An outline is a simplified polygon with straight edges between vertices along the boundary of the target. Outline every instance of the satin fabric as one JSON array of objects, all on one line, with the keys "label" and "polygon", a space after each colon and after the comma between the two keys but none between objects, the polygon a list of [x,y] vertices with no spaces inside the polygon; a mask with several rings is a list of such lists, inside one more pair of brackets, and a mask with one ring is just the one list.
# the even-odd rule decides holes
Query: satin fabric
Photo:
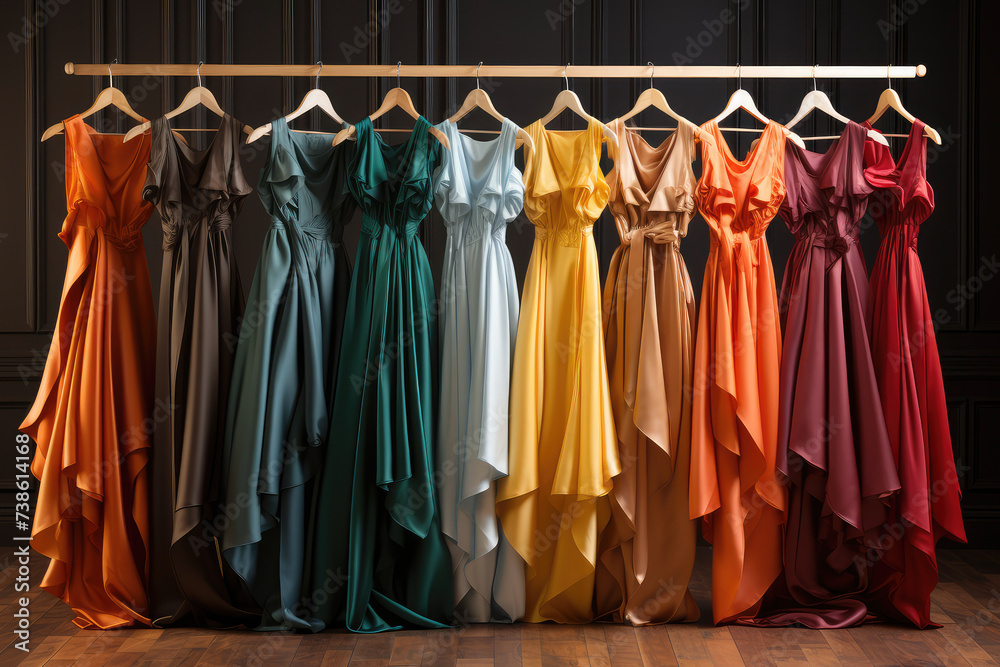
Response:
[{"label": "satin fabric", "polygon": [[316,613],[325,625],[341,623],[354,632],[377,632],[409,625],[433,628],[447,627],[453,617],[452,564],[443,533],[432,474],[438,392],[437,369],[437,307],[430,267],[416,231],[433,204],[432,174],[439,162],[441,145],[429,132],[430,125],[419,116],[407,143],[387,147],[366,118],[356,125],[357,150],[348,167],[348,185],[362,212],[363,227],[348,303],[330,437],[330,447],[322,479],[318,515],[314,591],[328,591]]},{"label": "satin fabric", "polygon": [[775,279],[764,233],[785,196],[783,173],[785,130],[773,121],[768,123],[755,147],[743,161],[733,157],[717,124],[712,120],[701,127],[715,139],[702,141],[702,175],[695,194],[698,207],[710,230],[711,247],[705,271],[697,330],[693,404],[690,510],[692,518],[704,517],[703,534],[713,546],[712,588],[713,618],[717,624],[753,617],[766,590],[779,575],[782,564],[782,527],[786,504],[785,488],[776,475],[781,340]]},{"label": "satin fabric", "polygon": [[437,127],[447,136],[452,149],[442,152],[441,164],[434,176],[434,198],[448,232],[442,277],[439,329],[441,356],[441,395],[436,464],[442,526],[452,556],[456,617],[465,622],[515,621],[524,614],[524,562],[506,539],[495,514],[496,480],[508,474],[508,422],[511,366],[519,306],[513,263],[505,241],[506,225],[521,212],[524,189],[521,172],[513,165],[518,127],[504,118],[497,140],[480,142],[461,134],[454,123],[444,122]]},{"label": "satin fabric", "polygon": [[691,438],[691,384],[693,375],[695,314],[694,293],[679,245],[695,212],[696,181],[690,165],[695,158],[694,125],[681,123],[677,131],[655,148],[618,119],[609,125],[618,136],[618,154],[607,180],[611,188],[608,206],[617,225],[620,244],[612,257],[603,300],[603,321],[610,390],[622,469],[610,493],[612,517],[601,535],[596,576],[595,612],[599,619],[636,624],[695,621],[701,615],[688,587],[695,560],[697,523],[689,517],[688,486]]},{"label": "satin fabric", "polygon": [[901,489],[885,530],[892,536],[884,553],[873,555],[876,590],[872,606],[882,618],[911,623],[919,628],[940,627],[930,620],[930,595],[939,580],[935,546],[941,537],[966,542],[960,506],[961,493],[952,450],[945,395],[932,318],[917,248],[918,230],[934,209],[934,193],[926,179],[926,140],[923,121],[915,120],[897,165],[887,147],[871,142],[866,143],[865,177],[876,189],[870,206],[883,239],[870,278],[870,298],[866,314],[875,369],[892,452],[899,475]]},{"label": "satin fabric", "polygon": [[99,134],[76,115],[64,121],[67,213],[59,236],[68,248],[69,256],[57,321],[37,396],[20,429],[37,443],[30,471],[40,481],[32,529],[32,548],[51,559],[40,586],[72,607],[77,627],[107,629],[148,623],[149,494],[148,475],[156,336],[152,295],[141,229],[154,209],[142,200],[141,191],[151,143],[147,133],[126,144],[119,135]]},{"label": "satin fabric", "polygon": [[784,171],[786,194],[780,213],[796,239],[784,274],[780,302],[784,335],[781,368],[777,467],[789,484],[788,519],[785,532],[784,570],[754,622],[761,625],[787,625],[796,623],[815,628],[851,627],[873,617],[867,603],[873,562],[868,556],[880,553],[888,511],[900,486],[882,411],[865,318],[869,300],[867,272],[858,242],[859,225],[865,213],[872,188],[864,178],[865,128],[851,121],[825,153],[812,152],[786,141]]},{"label": "satin fabric", "polygon": [[608,520],[612,479],[620,470],[602,337],[599,269],[592,228],[608,200],[609,188],[598,165],[603,135],[599,122],[592,120],[584,131],[547,131],[539,121],[526,128],[535,146],[524,173],[525,191],[524,208],[535,229],[535,240],[524,284],[511,381],[510,424],[510,474],[498,483],[497,511],[507,538],[526,562],[526,622],[588,623],[592,618],[598,535]]},{"label": "satin fabric", "polygon": [[243,311],[243,294],[231,240],[231,226],[251,188],[243,176],[238,153],[242,124],[226,114],[206,150],[196,150],[173,135],[166,117],[151,122],[152,145],[142,197],[156,206],[163,229],[163,259],[160,285],[157,344],[156,405],[170,407],[154,431],[151,578],[150,587],[155,625],[164,626],[188,620],[209,627],[231,627],[254,621],[245,608],[253,604],[230,595],[219,560],[215,532],[211,525],[219,500],[225,412],[229,392],[238,323]]},{"label": "satin fabric", "polygon": [[315,524],[316,482],[329,447],[330,418],[351,269],[342,241],[343,229],[355,207],[346,187],[347,166],[354,152],[352,143],[332,147],[332,134],[291,133],[284,118],[272,122],[270,154],[260,174],[258,194],[271,219],[248,299],[247,314],[240,327],[231,393],[227,411],[224,462],[225,503],[218,521],[222,527],[221,548],[225,562],[260,607],[255,623],[259,629],[317,631],[324,626],[316,614],[318,592],[312,588],[311,549],[316,530],[325,535],[326,529]]}]

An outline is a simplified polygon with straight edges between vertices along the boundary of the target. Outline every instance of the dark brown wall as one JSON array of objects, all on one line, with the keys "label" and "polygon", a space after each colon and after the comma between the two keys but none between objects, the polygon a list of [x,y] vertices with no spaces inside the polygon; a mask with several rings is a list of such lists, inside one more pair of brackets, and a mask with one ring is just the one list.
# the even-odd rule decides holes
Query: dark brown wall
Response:
[{"label": "dark brown wall", "polygon": [[[995,26],[1000,25],[1000,4],[967,0],[709,0],[698,2],[613,2],[602,0],[511,0],[491,3],[450,0],[380,0],[331,3],[302,0],[31,0],[0,3],[0,20],[8,43],[0,45],[0,123],[7,141],[0,167],[5,216],[0,237],[0,525],[8,533],[13,515],[13,435],[33,397],[55,321],[67,254],[57,235],[65,212],[62,138],[38,144],[43,128],[87,107],[108,80],[64,75],[64,62],[142,62],[331,63],[453,63],[700,64],[926,64],[930,74],[922,80],[893,82],[909,108],[942,133],[945,145],[931,148],[929,173],[938,209],[923,228],[920,247],[932,310],[936,316],[956,456],[960,464],[969,532],[978,544],[1000,544],[1000,447],[996,447],[1000,418],[1000,281],[997,277],[1000,231],[990,201],[1000,177],[993,119],[997,108]],[[308,79],[206,78],[223,106],[254,127],[292,109],[311,84]],[[563,82],[557,80],[483,80],[499,109],[524,126],[545,113]],[[657,84],[679,112],[700,123],[719,111],[736,82],[722,80],[659,80]],[[627,111],[647,80],[578,80],[571,83],[593,115],[608,120]],[[115,81],[142,114],[152,117],[175,106],[194,80],[131,77]],[[353,122],[371,110],[394,80],[323,79],[340,114]],[[472,81],[403,79],[418,107],[435,123],[461,102]],[[780,121],[789,119],[812,82],[795,80],[743,81],[765,113]],[[268,220],[254,196],[233,228],[239,266],[248,287]],[[860,119],[869,116],[885,80],[821,82],[843,114]],[[683,250],[698,291],[709,243],[704,225],[696,220]],[[509,242],[519,274],[523,276],[534,234],[524,216],[510,227]],[[435,271],[440,269],[445,230],[434,213],[421,230]],[[778,219],[768,233],[779,282],[792,238]],[[155,214],[144,230],[151,272],[157,283],[161,234]],[[618,239],[607,214],[597,226],[598,251],[605,268]],[[266,140],[245,149],[246,170],[254,180],[266,154]],[[861,237],[869,260],[878,246],[878,231],[869,226]],[[113,115],[96,119],[111,130],[128,127]],[[896,118],[879,122],[883,130],[906,131]],[[218,120],[195,113],[189,122],[212,124]],[[564,127],[581,125],[564,114]],[[987,136],[977,136],[982,117]],[[823,124],[802,131],[834,129]],[[744,152],[750,137],[739,136]]]}]

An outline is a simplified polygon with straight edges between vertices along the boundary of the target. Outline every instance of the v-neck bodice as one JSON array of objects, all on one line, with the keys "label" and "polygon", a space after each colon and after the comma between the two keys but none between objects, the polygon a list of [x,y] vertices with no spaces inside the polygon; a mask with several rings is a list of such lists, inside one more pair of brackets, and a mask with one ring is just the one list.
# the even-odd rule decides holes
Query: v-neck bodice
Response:
[{"label": "v-neck bodice", "polygon": [[676,246],[680,238],[686,235],[688,225],[695,212],[694,196],[696,181],[691,166],[694,156],[694,127],[682,123],[679,128],[657,146],[652,146],[635,131],[626,127],[622,121],[616,120],[609,125],[618,136],[619,148],[614,167],[606,178],[611,188],[608,206],[615,218],[622,243],[629,243],[641,236],[659,243],[671,243]]},{"label": "v-neck bodice", "polygon": [[[141,238],[141,228],[153,212],[142,199],[142,188],[146,162],[149,158],[151,142],[149,134],[145,134],[127,143],[123,143],[119,134],[101,134],[85,123],[78,114],[64,121],[67,204],[69,215],[60,235],[68,242],[74,226],[101,227],[104,234],[120,248],[134,249]],[[80,213],[88,207],[102,211],[100,215],[80,217]]]},{"label": "v-neck bodice", "polygon": [[712,136],[712,140],[702,142],[702,176],[698,183],[696,196],[698,207],[706,221],[713,229],[733,234],[746,234],[751,240],[761,237],[777,211],[784,197],[783,170],[785,135],[782,127],[773,121],[769,121],[757,144],[743,160],[736,159],[730,150],[715,120],[703,124],[702,129]]},{"label": "v-neck bodice", "polygon": [[524,175],[525,190],[524,209],[536,228],[536,238],[548,238],[551,234],[564,246],[579,246],[581,238],[592,233],[592,227],[607,203],[610,189],[600,168],[601,147],[604,137],[601,125],[597,120],[591,118],[586,129],[565,131],[546,129],[539,120],[525,128],[534,143],[534,150],[526,165]]},{"label": "v-neck bodice", "polygon": [[152,144],[143,192],[143,198],[155,204],[160,215],[164,231],[164,249],[168,248],[179,239],[180,232],[199,224],[207,224],[214,230],[227,229],[238,213],[246,196],[253,191],[244,177],[239,157],[240,129],[243,125],[226,113],[215,136],[205,149],[199,150],[188,147],[174,136],[167,119],[163,116],[151,122]]},{"label": "v-neck bodice", "polygon": [[800,241],[806,240],[815,245],[835,250],[833,257],[842,255],[857,238],[860,220],[867,206],[867,200],[873,188],[865,180],[863,159],[867,137],[865,127],[851,121],[825,152],[815,152],[800,147],[792,142],[786,142],[784,169],[786,196],[780,210],[787,225]]},{"label": "v-neck bodice", "polygon": [[389,147],[376,133],[369,118],[362,119],[356,126],[357,144],[354,156],[348,168],[348,185],[365,217],[364,231],[378,234],[380,226],[389,227],[409,240],[413,238],[420,223],[428,213],[432,204],[432,175],[440,158],[441,145],[429,134],[430,124],[421,115],[416,121],[410,138],[404,143]]},{"label": "v-neck bodice", "polygon": [[434,187],[436,202],[450,233],[462,235],[465,243],[471,243],[489,233],[502,236],[507,223],[519,214],[523,202],[524,186],[521,173],[514,163],[515,143],[518,126],[504,118],[498,138],[488,141],[478,141],[460,133],[455,124],[445,121],[437,127],[448,137],[452,149],[444,154],[441,165],[435,172]]},{"label": "v-neck bodice", "polygon": [[344,225],[349,221],[354,209],[354,201],[347,186],[347,170],[355,149],[353,142],[345,142],[336,146],[332,145],[333,133],[296,133],[290,130],[284,117],[272,122],[270,158],[261,171],[258,188],[261,201],[272,218],[272,224],[284,227],[293,226],[307,237],[340,242]]},{"label": "v-neck bodice", "polygon": [[[894,159],[889,148],[873,141],[865,142],[865,176],[869,183],[877,189],[873,195],[880,209],[885,209],[885,216],[879,216],[880,226],[919,225],[929,216],[934,207],[934,192],[926,178],[926,138],[924,134],[925,123],[916,118],[908,135],[905,146],[898,162]],[[871,125],[866,122],[861,126],[871,130]]]}]

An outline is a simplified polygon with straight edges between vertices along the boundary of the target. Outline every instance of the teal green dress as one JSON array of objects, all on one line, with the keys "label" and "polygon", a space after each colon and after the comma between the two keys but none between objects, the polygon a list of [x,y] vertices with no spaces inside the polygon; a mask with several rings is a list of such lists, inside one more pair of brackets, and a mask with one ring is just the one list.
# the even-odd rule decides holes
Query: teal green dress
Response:
[{"label": "teal green dress", "polygon": [[367,118],[356,125],[357,150],[348,170],[348,184],[364,216],[348,304],[328,453],[321,483],[313,585],[319,618],[328,625],[344,625],[354,632],[377,632],[409,626],[440,628],[451,624],[453,613],[451,559],[442,533],[433,475],[434,419],[437,413],[436,303],[431,271],[416,230],[433,205],[432,175],[439,160],[440,143],[428,133],[429,123],[420,116],[407,144],[385,146]]},{"label": "teal green dress", "polygon": [[354,200],[346,186],[347,168],[354,150],[351,143],[332,147],[333,134],[290,133],[284,118],[272,122],[271,152],[260,176],[258,193],[273,222],[267,233],[237,338],[226,343],[237,346],[226,420],[222,470],[225,504],[215,522],[225,563],[264,610],[257,629],[318,631],[323,625],[313,614],[309,588],[317,481],[326,450],[350,275],[349,261],[342,243],[343,225],[353,216]]}]

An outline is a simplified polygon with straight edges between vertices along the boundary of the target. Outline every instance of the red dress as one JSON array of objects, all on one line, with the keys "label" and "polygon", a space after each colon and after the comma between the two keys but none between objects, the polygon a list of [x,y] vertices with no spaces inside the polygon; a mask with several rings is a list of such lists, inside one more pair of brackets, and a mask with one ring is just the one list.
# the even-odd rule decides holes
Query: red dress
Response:
[{"label": "red dress", "polygon": [[886,146],[869,141],[865,147],[866,178],[876,189],[868,205],[883,237],[870,280],[870,296],[866,319],[871,338],[871,349],[892,451],[897,466],[901,490],[889,521],[888,534],[898,536],[875,563],[873,583],[876,588],[871,609],[887,619],[911,622],[918,627],[938,627],[930,621],[930,594],[939,579],[934,545],[942,536],[965,542],[965,533],[959,504],[960,494],[947,419],[947,409],[932,319],[916,245],[919,227],[934,209],[933,191],[926,180],[926,142],[923,122],[915,120],[897,166]]}]

